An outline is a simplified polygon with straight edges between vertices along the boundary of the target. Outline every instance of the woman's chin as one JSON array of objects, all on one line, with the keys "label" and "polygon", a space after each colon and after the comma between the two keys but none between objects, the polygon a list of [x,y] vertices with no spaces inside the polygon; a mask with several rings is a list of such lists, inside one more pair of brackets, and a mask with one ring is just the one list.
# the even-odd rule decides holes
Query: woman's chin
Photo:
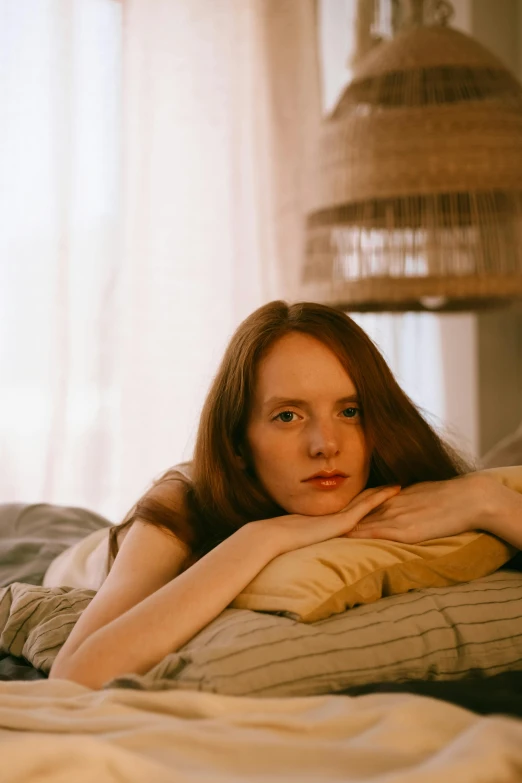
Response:
[{"label": "woman's chin", "polygon": [[318,498],[313,500],[307,500],[300,503],[296,503],[295,506],[290,513],[300,514],[308,516],[322,516],[337,513],[343,510],[350,502],[352,498],[346,499],[331,497]]}]

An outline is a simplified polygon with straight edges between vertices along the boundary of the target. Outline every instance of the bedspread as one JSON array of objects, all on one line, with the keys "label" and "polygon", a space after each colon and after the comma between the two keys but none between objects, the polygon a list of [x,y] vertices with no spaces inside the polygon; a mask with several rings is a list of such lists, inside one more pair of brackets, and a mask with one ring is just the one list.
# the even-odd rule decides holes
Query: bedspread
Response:
[{"label": "bedspread", "polygon": [[0,750],[3,783],[70,783],[108,783],[153,781],[157,783],[272,783],[355,781],[369,783],[440,783],[441,779],[465,783],[512,783],[522,780],[522,723],[507,717],[480,717],[459,707],[423,697],[399,694],[377,694],[357,697],[323,696],[263,700],[184,691],[148,692],[118,689],[93,691],[73,683],[52,680],[32,683],[0,683]]},{"label": "bedspread", "polygon": [[[359,696],[337,695],[259,699],[180,690],[154,690],[154,677],[162,677],[161,666],[145,675],[150,679],[151,690],[110,687],[95,691],[67,681],[0,682],[0,751],[2,783],[85,783],[142,783],[149,780],[158,783],[274,783],[354,781],[369,783],[437,783],[444,779],[467,783],[513,783],[522,780],[522,721],[501,715],[484,717],[444,701],[406,693],[377,693]],[[0,652],[22,656],[44,671],[48,671],[56,654],[93,592],[60,588],[49,589],[17,583],[0,591]]]}]

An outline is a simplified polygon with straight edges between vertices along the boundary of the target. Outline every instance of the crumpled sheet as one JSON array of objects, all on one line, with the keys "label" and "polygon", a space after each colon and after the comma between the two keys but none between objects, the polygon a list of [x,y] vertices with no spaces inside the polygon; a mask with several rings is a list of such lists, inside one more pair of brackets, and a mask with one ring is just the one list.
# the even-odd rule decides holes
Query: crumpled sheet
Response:
[{"label": "crumpled sheet", "polygon": [[93,691],[69,681],[52,681],[0,683],[0,750],[2,783],[122,783],[248,783],[346,782],[369,783],[439,783],[446,780],[461,783],[513,783],[522,780],[522,722],[507,717],[480,717],[464,709],[437,700],[405,694],[376,694],[357,697],[328,696],[258,699],[183,691],[148,692],[120,689]]}]

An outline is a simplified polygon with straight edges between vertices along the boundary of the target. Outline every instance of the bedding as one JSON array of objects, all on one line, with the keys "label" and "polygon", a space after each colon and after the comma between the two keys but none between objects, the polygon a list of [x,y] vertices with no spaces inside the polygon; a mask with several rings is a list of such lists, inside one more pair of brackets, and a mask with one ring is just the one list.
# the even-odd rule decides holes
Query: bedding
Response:
[{"label": "bedding", "polygon": [[108,570],[109,533],[110,527],[102,527],[83,538],[75,544],[64,551],[53,560],[46,571],[42,582],[43,586],[62,586],[77,587],[98,590],[107,576]]},{"label": "bedding", "polygon": [[[371,605],[364,605],[316,623],[302,624],[285,617],[229,608],[178,651],[167,656],[145,675],[128,674],[115,679],[105,686],[150,690],[176,689],[205,691],[238,696],[272,697],[305,696],[336,692],[371,683],[416,680],[458,680],[467,676],[484,677],[522,668],[522,573],[502,571],[474,582],[449,588],[428,588],[382,599]],[[46,674],[77,619],[93,597],[95,591],[14,584],[0,591],[0,653],[24,658]]]},{"label": "bedding", "polygon": [[0,504],[0,587],[4,587],[14,582],[41,584],[48,569],[57,557],[90,534],[99,530],[108,528],[112,525],[108,520],[95,513],[82,508],[62,506],[44,503],[32,504]]},{"label": "bedding", "polygon": [[492,535],[477,531],[415,544],[400,543],[384,540],[338,538],[283,554],[268,564],[232,603],[232,607],[271,612],[282,612],[287,616],[305,623],[314,622],[363,604],[373,603],[382,597],[406,593],[411,590],[428,586],[441,587],[471,581],[493,573],[513,557],[516,549]]},{"label": "bedding", "polygon": [[0,654],[0,680],[7,681],[19,680],[24,681],[32,681],[46,678],[46,674],[35,668],[23,658],[17,657],[10,655],[4,655]]},{"label": "bedding", "polygon": [[[94,594],[94,590],[41,586],[45,570],[42,558],[35,566],[22,557],[17,567],[33,575],[34,584],[12,584],[0,590],[0,680],[23,677],[31,682],[0,682],[0,748],[3,783],[118,782],[245,783],[249,781],[288,783],[303,781],[370,783],[438,783],[442,778],[467,783],[513,783],[522,779],[522,722],[505,716],[520,716],[522,703],[522,574],[505,569],[477,581],[448,588],[427,588],[384,598],[314,623],[304,624],[287,617],[229,608],[181,649],[145,675],[120,677],[97,692],[71,682],[44,679],[56,653]],[[469,709],[491,716],[483,718]]]},{"label": "bedding", "polygon": [[0,756],[2,760],[2,783],[121,783],[209,783],[296,783],[439,783],[444,780],[466,783],[515,783],[522,780],[522,722],[502,716],[484,717],[434,699],[407,694],[375,694],[352,698],[345,696],[321,696],[299,699],[267,699],[237,698],[205,693],[173,691],[155,693],[118,689],[95,692],[74,683],[54,680],[30,683],[0,683]]},{"label": "bedding", "polygon": [[501,714],[522,718],[522,670],[514,670],[483,678],[469,677],[456,681],[415,680],[401,683],[395,682],[372,683],[367,685],[353,687],[341,692],[346,695],[356,696],[372,693],[412,693],[446,701],[484,715]]}]

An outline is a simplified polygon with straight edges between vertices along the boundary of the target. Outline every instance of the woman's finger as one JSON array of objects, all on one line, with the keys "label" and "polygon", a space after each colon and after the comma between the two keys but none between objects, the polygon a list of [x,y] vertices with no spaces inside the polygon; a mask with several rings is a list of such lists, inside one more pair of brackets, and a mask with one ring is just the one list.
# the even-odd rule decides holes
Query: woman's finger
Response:
[{"label": "woman's finger", "polygon": [[383,487],[371,488],[366,490],[358,494],[342,511],[349,511],[357,509],[358,512],[364,510],[364,514],[366,514],[383,503],[388,499],[399,493],[402,488],[399,486],[381,486]]},{"label": "woman's finger", "polygon": [[360,494],[342,511],[335,515],[339,524],[340,532],[336,535],[344,535],[349,530],[353,529],[357,523],[367,515],[368,511],[385,501],[388,498],[400,491],[400,487],[396,486],[384,486],[386,487],[372,488]]},{"label": "woman's finger", "polygon": [[391,508],[384,503],[382,506],[378,507],[368,514],[360,523],[364,525],[390,523],[400,519],[404,516],[404,512]]},{"label": "woman's finger", "polygon": [[394,541],[400,543],[414,543],[415,537],[411,532],[400,528],[375,527],[369,530],[362,526],[359,528],[353,528],[345,537],[361,539],[380,539]]}]

